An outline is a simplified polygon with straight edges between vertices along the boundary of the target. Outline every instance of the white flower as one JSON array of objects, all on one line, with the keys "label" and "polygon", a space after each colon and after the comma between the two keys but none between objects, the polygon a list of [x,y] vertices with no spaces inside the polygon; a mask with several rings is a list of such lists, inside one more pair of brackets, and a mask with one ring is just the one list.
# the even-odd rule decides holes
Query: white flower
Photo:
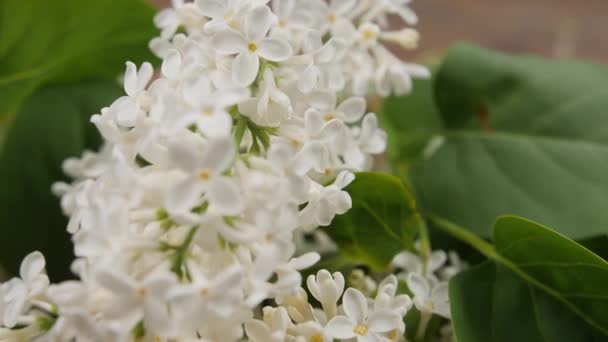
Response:
[{"label": "white flower", "polygon": [[121,125],[130,127],[134,126],[139,119],[149,110],[151,103],[151,99],[146,90],[147,85],[151,81],[153,74],[153,66],[149,63],[143,63],[138,72],[136,65],[131,62],[127,62],[127,67],[124,79],[124,87],[125,91],[128,96],[120,98],[115,105],[119,107],[117,115],[117,122]]},{"label": "white flower", "polygon": [[354,180],[354,176],[351,172],[344,171],[339,174],[333,184],[326,187],[319,186],[313,193],[307,206],[301,211],[300,216],[304,223],[303,226],[309,228],[315,228],[318,226],[325,226],[329,225],[335,216],[344,213],[352,207],[352,201],[348,192],[341,190]]},{"label": "white flower", "polygon": [[373,113],[369,113],[364,117],[357,137],[349,144],[344,156],[347,165],[356,170],[364,170],[370,168],[372,162],[371,155],[381,153],[386,150],[387,138],[386,132],[378,127],[378,123],[376,115]]},{"label": "white flower", "polygon": [[32,252],[24,258],[21,264],[19,272],[21,278],[14,278],[3,285],[3,299],[4,303],[3,314],[3,322],[4,326],[11,328],[18,324],[22,315],[24,315],[31,305],[31,301],[42,295],[46,290],[49,284],[49,280],[45,272],[45,260],[43,255],[39,252]]},{"label": "white flower", "polygon": [[362,270],[358,268],[356,268],[349,274],[348,278],[348,282],[351,286],[351,287],[355,288],[360,291],[367,296],[370,296],[377,288],[377,283],[368,275]]},{"label": "white flower", "polygon": [[330,334],[326,330],[324,326],[319,323],[315,321],[309,321],[296,325],[293,329],[296,336],[295,342],[332,342],[333,340]]},{"label": "white flower", "polygon": [[107,267],[96,272],[95,278],[99,285],[113,294],[112,299],[103,305],[103,313],[106,318],[118,326],[134,327],[139,322],[143,320],[146,327],[160,336],[169,336],[173,327],[166,302],[168,292],[175,280],[170,274],[157,275],[153,274],[141,281],[137,281],[120,271],[108,269]]},{"label": "white flower", "polygon": [[386,14],[395,14],[399,16],[408,24],[413,25],[417,24],[418,20],[417,16],[413,10],[407,6],[413,0],[374,0],[371,8],[363,15],[362,20],[367,21],[372,20],[379,16],[383,16]]},{"label": "white flower", "polygon": [[375,72],[374,78],[377,93],[381,96],[389,96],[393,90],[396,95],[404,95],[410,92],[413,84],[411,79],[427,79],[431,76],[430,71],[426,67],[419,65],[400,61],[385,48],[381,46],[377,46],[374,50],[374,53],[379,62],[379,66]]},{"label": "white flower", "polygon": [[264,321],[256,320],[251,320],[246,323],[245,328],[249,338],[254,342],[281,342],[285,341],[285,336],[290,323],[288,315],[285,309],[281,307],[274,309],[267,306],[264,310]]},{"label": "white flower", "polygon": [[434,313],[442,316],[446,318],[450,318],[450,311],[448,289],[448,282],[440,282],[438,283],[431,281],[417,273],[410,273],[407,278],[407,283],[408,287],[414,296],[413,301],[418,310],[424,313]]},{"label": "white flower", "polygon": [[176,33],[179,27],[183,25],[188,29],[192,30],[203,25],[203,15],[194,4],[183,0],[172,0],[173,8],[170,8],[163,10],[156,15],[154,19],[155,25],[162,30],[161,36],[165,38],[169,37]]},{"label": "white flower", "polygon": [[193,110],[181,120],[181,126],[186,127],[195,124],[198,130],[208,137],[224,137],[230,134],[232,127],[232,117],[227,110],[248,97],[248,89],[240,88],[225,89],[213,91],[211,87],[211,80],[205,77],[201,77],[191,88],[185,90],[184,97]]},{"label": "white flower", "polygon": [[271,29],[271,36],[276,37],[281,37],[289,42],[295,50],[298,50],[302,39],[306,32],[310,30],[314,23],[313,14],[310,10],[301,5],[301,2],[296,0],[273,0],[271,3],[273,11],[277,17],[277,25]]},{"label": "white flower", "polygon": [[307,279],[307,286],[313,297],[321,303],[328,318],[331,318],[337,314],[337,303],[344,290],[345,280],[341,273],[337,272],[332,275],[326,270],[321,270],[315,275],[310,275]]},{"label": "white flower", "polygon": [[375,299],[375,310],[384,309],[389,309],[398,313],[404,317],[408,310],[412,307],[413,303],[410,297],[405,294],[397,295],[398,285],[398,280],[394,275],[390,275],[382,281],[378,287],[378,292]]},{"label": "white flower", "polygon": [[189,274],[192,279],[191,283],[171,289],[168,295],[171,301],[175,304],[174,309],[175,315],[179,316],[180,326],[184,328],[196,330],[204,320],[213,315],[226,318],[236,310],[241,309],[239,305],[242,300],[242,292],[240,285],[242,278],[242,271],[240,267],[235,265],[210,278],[204,275],[195,263],[190,262],[188,266]]},{"label": "white flower", "polygon": [[468,267],[468,263],[462,260],[457,253],[453,251],[449,251],[448,256],[450,264],[440,269],[439,274],[442,280],[449,280],[455,275],[462,271]]},{"label": "white flower", "polygon": [[234,182],[221,174],[232,164],[236,150],[234,143],[231,138],[211,138],[207,141],[200,140],[191,134],[192,138],[190,142],[184,137],[179,140],[172,140],[170,147],[170,152],[172,159],[177,166],[186,173],[182,180],[176,184],[167,196],[166,208],[173,218],[189,221],[196,221],[196,215],[190,212],[195,207],[202,204],[201,196],[204,194],[209,204],[209,211],[214,211],[219,214],[228,216],[238,214],[241,209],[239,191]]},{"label": "white flower", "polygon": [[290,98],[277,87],[274,74],[271,69],[267,68],[264,72],[263,78],[259,89],[257,97],[241,102],[238,107],[240,112],[251,119],[255,124],[265,127],[277,127],[285,120],[289,118],[293,111]]},{"label": "white flower", "polygon": [[350,21],[349,19],[352,14],[357,4],[357,0],[331,0],[328,7],[326,4],[325,28],[332,30],[335,30],[335,28],[342,24]]},{"label": "white flower", "polygon": [[323,117],[325,121],[329,121],[333,119],[338,119],[346,123],[352,124],[360,120],[365,112],[366,106],[366,102],[364,98],[360,97],[350,97],[344,100],[337,106],[337,101],[335,94],[334,96],[328,96],[317,101],[312,105],[324,114]]},{"label": "white flower", "polygon": [[[394,13],[413,23],[406,0],[307,0],[186,0],[172,0],[173,8],[160,12],[154,20],[162,33],[150,42],[151,49],[163,60],[156,80],[151,64],[127,64],[124,80],[125,94],[90,119],[105,140],[101,149],[66,161],[63,168],[75,180],[53,186],[69,219],[68,225],[77,258],[71,268],[80,279],[48,287],[42,255],[34,252],[23,261],[21,276],[0,285],[0,340],[83,341],[258,341],[327,342],[344,338],[371,341],[399,340],[406,329],[401,319],[413,303],[407,295],[398,294],[394,275],[382,281],[373,300],[354,289],[345,290],[344,275],[323,270],[306,280],[311,293],[323,306],[314,308],[301,284],[302,272],[319,261],[321,252],[335,251],[335,244],[316,227],[329,225],[336,215],[344,214],[352,205],[350,195],[344,189],[356,177],[351,171],[371,169],[373,155],[385,152],[386,138],[374,114],[365,114],[365,98],[373,90],[381,96],[409,92],[413,78],[428,76],[426,68],[401,62],[381,43],[390,42],[409,48],[416,46],[419,33],[410,28],[386,31],[388,14]],[[428,266],[415,259],[407,271],[426,272],[430,294],[415,292],[417,305],[429,310],[428,298],[438,307],[435,272],[447,277],[457,271],[458,261],[441,270],[433,256]],[[371,295],[376,284],[372,277],[357,271],[353,284]],[[307,232],[319,238],[315,247],[301,242]],[[263,320],[254,320],[262,302],[278,305],[264,308]]]},{"label": "white flower", "polygon": [[344,76],[338,65],[336,65],[342,51],[342,47],[336,39],[332,38],[323,44],[323,42],[319,32],[315,31],[309,33],[303,44],[303,50],[307,53],[293,58],[291,62],[295,64],[304,62],[305,66],[298,78],[298,89],[304,93],[309,93],[315,90],[326,90],[336,91],[344,88],[345,81]]},{"label": "white flower", "polygon": [[233,80],[239,85],[244,86],[248,86],[253,83],[258,73],[260,65],[260,57],[270,61],[277,62],[283,61],[287,59],[291,56],[292,52],[291,46],[286,41],[276,38],[265,38],[274,20],[273,16],[270,10],[267,6],[260,6],[251,11],[245,19],[244,29],[243,33],[233,30],[224,30],[217,33],[213,38],[213,42],[219,53],[232,55],[237,54],[232,67]]},{"label": "white flower", "polygon": [[399,328],[403,324],[401,316],[395,312],[388,310],[380,310],[369,313],[367,300],[361,292],[354,289],[350,288],[345,291],[343,298],[343,309],[346,316],[337,316],[330,320],[326,328],[328,333],[334,338],[343,339],[356,338],[358,342],[377,341],[379,342],[384,340],[383,334]]},{"label": "white flower", "polygon": [[245,0],[196,0],[195,3],[203,14],[211,20],[205,24],[205,30],[208,32],[216,32],[219,30],[229,28],[231,27],[236,29],[240,28],[242,19],[253,4],[253,1]]},{"label": "white flower", "polygon": [[286,296],[278,297],[276,299],[279,305],[286,308],[291,319],[296,323],[302,323],[311,321],[315,319],[314,310],[312,306],[309,302],[307,292],[303,288],[299,288],[295,294],[290,294]]},{"label": "white flower", "polygon": [[404,251],[396,255],[391,262],[394,267],[398,267],[410,273],[415,273],[425,277],[432,278],[436,277],[432,274],[443,266],[447,258],[445,252],[438,250],[432,252],[425,266],[423,258],[409,251]]}]

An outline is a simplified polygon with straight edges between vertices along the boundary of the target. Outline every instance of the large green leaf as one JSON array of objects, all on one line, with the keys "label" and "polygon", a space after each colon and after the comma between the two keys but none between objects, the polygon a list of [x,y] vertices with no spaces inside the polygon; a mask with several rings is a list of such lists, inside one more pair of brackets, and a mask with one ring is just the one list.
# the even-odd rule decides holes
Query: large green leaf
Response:
[{"label": "large green leaf", "polygon": [[490,237],[492,222],[498,215],[513,214],[527,217],[547,225],[576,240],[607,233],[608,211],[604,209],[608,200],[608,111],[608,68],[581,62],[548,61],[538,58],[509,56],[466,45],[459,45],[450,51],[436,77],[435,86],[435,97],[445,128],[440,134],[444,137],[443,144],[423,160],[414,165],[409,175],[421,207],[466,227],[482,237]]},{"label": "large green leaf", "polygon": [[100,141],[94,127],[89,121],[90,116],[104,106],[109,104],[122,93],[119,85],[111,81],[87,82],[77,86],[54,86],[41,89],[26,101],[19,112],[6,138],[4,149],[0,157],[0,251],[0,260],[10,273],[15,274],[22,258],[27,254],[35,250],[43,251],[48,260],[48,272],[53,279],[63,279],[69,276],[69,264],[72,258],[72,249],[69,236],[66,232],[66,221],[59,206],[59,199],[51,194],[51,183],[65,179],[60,165],[67,157],[80,155],[84,149],[96,147]]},{"label": "large green leaf", "polygon": [[352,199],[352,209],[345,214],[336,217],[330,226],[324,229],[338,245],[345,259],[363,263],[379,271],[383,271],[397,253],[405,249],[412,249],[414,236],[416,234],[420,218],[415,207],[415,203],[410,192],[397,177],[379,173],[358,173],[355,180],[346,188]]},{"label": "large green leaf", "polygon": [[[466,271],[451,282],[452,313],[456,323],[457,334],[463,334],[464,341],[488,341],[503,340],[504,335],[508,336],[509,327],[519,321],[522,328],[517,331],[523,335],[518,341],[538,341],[540,336],[549,341],[560,340],[557,336],[567,338],[569,334],[550,334],[545,330],[561,331],[568,324],[578,327],[578,336],[601,336],[608,340],[608,287],[608,262],[570,239],[546,227],[518,217],[502,217],[496,223],[494,229],[494,247],[465,230],[438,218],[432,220],[441,228],[476,247],[499,266],[495,269],[488,266]],[[479,330],[478,326],[488,325],[487,330]]]},{"label": "large green leaf", "polygon": [[450,283],[450,301],[454,328],[458,341],[471,342],[536,342],[540,341],[555,342],[579,342],[606,341],[606,336],[590,326],[578,316],[554,298],[524,281],[506,267],[489,262],[458,274]]},{"label": "large green leaf", "polygon": [[97,0],[93,1],[71,0],[1,0],[0,5],[0,124],[8,114],[13,114],[18,108],[21,102],[38,88],[46,83],[69,82],[97,76],[116,77],[124,68],[124,61],[129,60],[136,62],[152,58],[147,48],[148,41],[157,33],[153,25],[154,9],[142,0]]},{"label": "large green leaf", "polygon": [[432,95],[432,79],[419,79],[414,81],[413,91],[409,95],[400,97],[393,96],[388,98],[384,101],[380,119],[388,135],[389,145],[388,152],[394,170],[401,174],[407,173],[412,163],[421,157],[430,139],[442,129],[442,123]]}]

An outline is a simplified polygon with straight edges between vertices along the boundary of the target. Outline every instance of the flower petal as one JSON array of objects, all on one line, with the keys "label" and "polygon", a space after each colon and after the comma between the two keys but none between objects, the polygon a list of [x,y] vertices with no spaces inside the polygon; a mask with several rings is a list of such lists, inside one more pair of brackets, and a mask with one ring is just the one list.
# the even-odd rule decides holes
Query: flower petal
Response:
[{"label": "flower petal", "polygon": [[344,292],[343,299],[343,308],[346,315],[354,321],[358,323],[364,322],[366,318],[368,309],[368,304],[366,299],[364,295],[358,290],[353,288],[349,288]]},{"label": "flower petal", "polygon": [[238,32],[231,29],[227,30],[223,30],[217,33],[213,36],[212,43],[216,50],[220,54],[227,55],[231,55],[245,50],[247,46],[247,42],[243,36]]},{"label": "flower petal", "polygon": [[233,63],[232,74],[233,81],[240,86],[246,87],[252,84],[255,80],[257,76],[259,69],[259,58],[257,54],[253,53],[245,52],[241,52],[236,58]]},{"label": "flower petal", "polygon": [[410,273],[407,278],[407,283],[408,287],[415,297],[418,297],[422,299],[428,298],[430,294],[430,289],[428,280],[419,274],[417,273]]},{"label": "flower petal", "polygon": [[126,69],[124,77],[124,89],[128,96],[135,96],[137,92],[137,68],[135,64],[130,61],[126,63]]},{"label": "flower petal", "polygon": [[213,181],[210,186],[207,195],[210,205],[210,210],[211,210],[225,216],[237,215],[241,213],[243,205],[241,201],[241,197],[238,186],[233,182],[227,178],[221,177]]},{"label": "flower petal", "polygon": [[198,121],[198,127],[206,136],[211,137],[220,137],[229,135],[232,127],[232,118],[227,112],[218,111],[210,115],[201,115]]},{"label": "flower petal", "polygon": [[314,64],[310,64],[302,73],[298,81],[298,88],[301,92],[306,93],[310,93],[317,85],[320,73],[318,68]]},{"label": "flower petal", "polygon": [[343,113],[347,123],[353,123],[357,121],[362,117],[365,112],[367,104],[364,98],[360,97],[351,97],[344,101],[338,106],[337,110]]},{"label": "flower petal", "polygon": [[176,50],[171,50],[165,58],[162,64],[161,69],[163,75],[170,79],[175,79],[179,77],[180,69],[182,64],[182,60],[181,53]]},{"label": "flower petal", "polygon": [[254,41],[258,41],[265,37],[271,26],[273,22],[274,17],[269,7],[265,6],[260,6],[252,10],[245,19],[245,32],[248,39]]},{"label": "flower petal", "polygon": [[95,273],[95,280],[104,288],[114,293],[124,296],[131,293],[135,290],[135,284],[127,277],[124,274],[107,269],[102,269]]},{"label": "flower petal", "polygon": [[372,313],[369,317],[367,321],[368,326],[370,331],[382,333],[390,331],[398,328],[402,321],[401,317],[396,313],[392,311],[388,310],[380,310]]},{"label": "flower petal", "polygon": [[207,142],[202,163],[201,162],[202,167],[212,169],[217,174],[219,174],[228,168],[234,159],[236,151],[235,143],[230,136],[225,136],[223,137],[218,137],[210,138]]},{"label": "flower petal", "polygon": [[322,113],[318,110],[314,108],[310,108],[310,109],[306,111],[304,115],[305,117],[305,127],[308,134],[313,137],[319,134],[325,123]]},{"label": "flower petal", "polygon": [[245,329],[248,337],[252,339],[252,341],[259,342],[267,341],[271,341],[272,339],[269,328],[262,321],[256,320],[251,320],[245,323]]},{"label": "flower petal", "polygon": [[193,175],[194,176],[189,177],[170,188],[165,198],[165,206],[167,210],[171,215],[173,219],[181,222],[188,223],[195,221],[195,217],[191,213],[191,209],[199,204],[201,196],[204,191],[206,186]]},{"label": "flower petal", "polygon": [[411,272],[416,272],[421,269],[421,262],[420,257],[408,251],[402,251],[393,258],[391,264],[404,270]]},{"label": "flower petal", "polygon": [[347,339],[355,337],[354,329],[357,324],[345,316],[336,316],[327,324],[326,329],[327,333],[334,338],[339,339]]},{"label": "flower petal", "polygon": [[432,252],[429,259],[428,272],[432,273],[438,269],[442,266],[443,266],[447,259],[447,256],[445,252],[441,250],[437,250],[437,251]]},{"label": "flower petal", "polygon": [[27,255],[23,260],[21,264],[19,273],[22,279],[27,283],[32,282],[44,272],[45,265],[46,263],[43,254],[38,251],[36,251]]},{"label": "flower petal", "polygon": [[268,60],[277,62],[281,62],[287,60],[293,53],[291,45],[287,41],[280,39],[270,38],[268,39],[264,39],[259,43],[258,52],[260,56]]},{"label": "flower petal", "polygon": [[221,17],[224,15],[226,8],[225,4],[219,0],[196,0],[195,3],[199,9],[202,14],[210,18],[216,18]]},{"label": "flower petal", "polygon": [[137,90],[139,91],[143,91],[146,87],[152,78],[154,73],[154,69],[152,65],[148,62],[144,62],[140,68],[139,72],[137,76]]},{"label": "flower petal", "polygon": [[320,259],[320,255],[315,252],[310,252],[297,257],[293,258],[288,262],[288,266],[296,270],[302,270],[310,267],[317,263]]},{"label": "flower petal", "polygon": [[187,172],[193,172],[202,167],[208,167],[203,165],[204,157],[200,152],[205,146],[204,142],[200,136],[189,131],[185,131],[186,133],[182,134],[179,139],[171,139],[168,143],[168,150],[171,160],[174,164],[176,166]]}]

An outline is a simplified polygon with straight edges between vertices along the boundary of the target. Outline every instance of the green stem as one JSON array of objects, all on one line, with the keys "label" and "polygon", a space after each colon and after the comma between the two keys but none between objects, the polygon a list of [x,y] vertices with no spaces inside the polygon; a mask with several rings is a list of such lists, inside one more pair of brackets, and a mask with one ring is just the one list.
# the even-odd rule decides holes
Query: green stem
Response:
[{"label": "green stem", "polygon": [[237,124],[235,130],[235,138],[237,149],[239,149],[246,129],[247,127],[247,123],[248,119],[242,115],[239,114],[237,121]]},{"label": "green stem", "polygon": [[177,248],[173,257],[173,263],[171,269],[179,278],[179,279],[183,279],[184,275],[184,267],[188,252],[191,244],[193,240],[195,234],[199,227],[195,225],[195,227],[190,228],[188,234],[182,244]]},{"label": "green stem", "polygon": [[497,253],[494,246],[463,228],[438,216],[432,214],[426,215],[430,221],[438,228],[475,248],[489,259],[502,261],[505,259]]},{"label": "green stem", "polygon": [[429,237],[429,228],[426,223],[426,222],[420,213],[414,213],[414,219],[418,227],[420,235],[420,253],[422,257],[426,260],[431,256],[431,240]]},{"label": "green stem", "polygon": [[421,312],[420,315],[420,320],[418,325],[417,332],[415,338],[416,341],[423,341],[425,336],[426,336],[426,331],[429,323],[432,317],[432,314],[427,312]]},{"label": "green stem", "polygon": [[420,254],[425,262],[423,266],[423,273],[426,273],[427,262],[430,257],[432,251],[431,246],[428,229],[426,222],[419,212],[414,213],[414,219],[419,229],[419,236],[421,245],[420,250]]}]

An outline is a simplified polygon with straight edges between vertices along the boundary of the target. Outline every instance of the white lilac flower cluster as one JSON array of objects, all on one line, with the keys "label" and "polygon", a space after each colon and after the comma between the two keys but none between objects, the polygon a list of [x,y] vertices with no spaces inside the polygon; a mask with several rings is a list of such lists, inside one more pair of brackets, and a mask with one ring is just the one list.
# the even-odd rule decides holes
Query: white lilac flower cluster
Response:
[{"label": "white lilac flower cluster", "polygon": [[[128,63],[123,83],[126,95],[91,118],[106,142],[100,151],[66,161],[63,169],[76,180],[71,184],[56,184],[53,191],[62,196],[62,208],[70,218],[67,230],[72,234],[77,258],[71,268],[80,280],[49,285],[44,257],[36,251],[24,259],[19,277],[0,285],[0,341],[84,341],[281,341],[314,342],[356,338],[360,341],[399,340],[405,329],[402,318],[413,304],[409,296],[397,294],[398,279],[392,275],[379,284],[373,300],[354,288],[346,289],[343,275],[321,271],[307,279],[307,288],[322,308],[313,308],[302,285],[301,271],[316,263],[321,256],[315,252],[301,253],[294,242],[304,233],[330,224],[335,215],[346,213],[352,201],[344,189],[354,178],[353,171],[370,169],[373,155],[384,152],[387,135],[379,128],[375,113],[366,113],[365,94],[405,94],[411,89],[412,77],[428,77],[427,69],[398,60],[382,43],[395,43],[409,49],[416,46],[418,35],[414,29],[390,30],[387,18],[397,16],[407,24],[415,24],[417,17],[407,6],[409,0],[276,0],[200,0],[193,2],[177,1],[156,16],[156,24],[163,32],[149,44],[162,61],[161,76],[155,79],[153,66]],[[409,282],[417,308],[447,316],[443,286],[414,270]]]}]

